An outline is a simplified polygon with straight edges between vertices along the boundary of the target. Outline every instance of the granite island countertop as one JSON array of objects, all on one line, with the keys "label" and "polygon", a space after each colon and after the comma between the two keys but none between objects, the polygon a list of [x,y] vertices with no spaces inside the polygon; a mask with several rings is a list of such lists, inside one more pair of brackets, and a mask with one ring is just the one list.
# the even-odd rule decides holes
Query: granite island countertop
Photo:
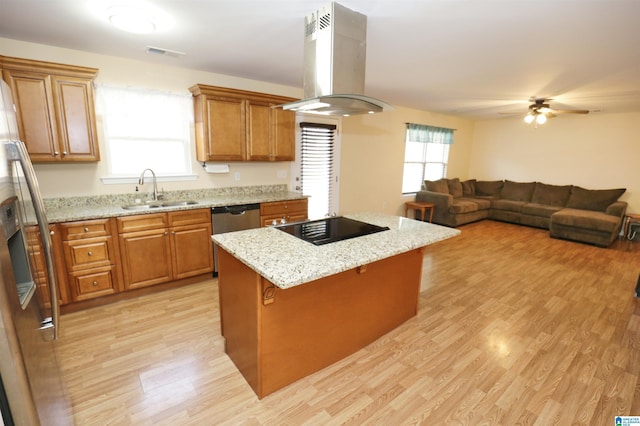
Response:
[{"label": "granite island countertop", "polygon": [[317,246],[299,239],[274,227],[261,228],[214,235],[212,240],[249,267],[278,287],[284,289],[329,276],[450,238],[460,235],[460,230],[406,218],[378,213],[345,214],[345,217],[376,225],[389,227],[389,230],[333,243]]},{"label": "granite island countertop", "polygon": [[299,193],[286,190],[286,185],[267,185],[264,186],[193,190],[189,191],[173,191],[165,193],[165,201],[171,201],[192,200],[198,202],[194,204],[128,210],[121,207],[134,203],[132,194],[103,195],[92,197],[72,197],[52,198],[44,200],[47,217],[50,223],[97,219],[113,217],[166,212],[170,211],[187,210],[225,206],[293,200],[306,198]]}]

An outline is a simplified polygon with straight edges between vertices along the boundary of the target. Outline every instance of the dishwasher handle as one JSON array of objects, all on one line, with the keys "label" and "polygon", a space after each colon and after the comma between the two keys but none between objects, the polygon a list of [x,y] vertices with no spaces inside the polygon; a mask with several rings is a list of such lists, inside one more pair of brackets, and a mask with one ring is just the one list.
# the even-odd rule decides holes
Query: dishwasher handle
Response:
[{"label": "dishwasher handle", "polygon": [[234,215],[241,215],[245,214],[247,210],[246,206],[227,206],[229,207],[225,207],[226,212],[231,214]]},{"label": "dishwasher handle", "polygon": [[221,214],[225,213],[233,215],[241,215],[245,214],[249,210],[257,210],[260,208],[259,202],[254,204],[236,205],[231,206],[217,207],[212,208],[212,214]]}]

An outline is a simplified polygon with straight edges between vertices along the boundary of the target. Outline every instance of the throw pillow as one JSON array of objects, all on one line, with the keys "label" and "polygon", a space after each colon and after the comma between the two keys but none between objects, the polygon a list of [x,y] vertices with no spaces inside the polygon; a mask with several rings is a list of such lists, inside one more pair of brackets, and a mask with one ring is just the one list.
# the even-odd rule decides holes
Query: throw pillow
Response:
[{"label": "throw pillow", "polygon": [[501,198],[504,199],[514,201],[530,201],[535,187],[535,182],[530,182],[526,183],[516,182],[505,180],[503,186],[501,190]]},{"label": "throw pillow", "polygon": [[626,188],[618,189],[592,190],[586,189],[576,186],[572,188],[571,194],[567,203],[567,208],[581,209],[595,211],[606,211],[607,207],[618,199],[626,190]]},{"label": "throw pillow", "polygon": [[459,178],[455,178],[451,179],[447,180],[449,194],[450,194],[455,198],[462,197],[463,193],[463,188]]},{"label": "throw pillow", "polygon": [[425,187],[427,191],[449,194],[448,184],[446,179],[440,179],[436,181],[430,181],[426,180],[424,181]]},{"label": "throw pillow", "polygon": [[475,184],[476,180],[474,179],[470,179],[472,180],[467,180],[462,182],[462,186],[463,196],[474,196],[475,194]]},{"label": "throw pillow", "polygon": [[489,196],[498,195],[502,188],[504,181],[476,181],[475,185],[475,189],[476,195],[483,196]]},{"label": "throw pillow", "polygon": [[536,182],[536,186],[531,201],[533,203],[554,206],[564,207],[571,194],[572,185],[550,185],[539,182]]}]

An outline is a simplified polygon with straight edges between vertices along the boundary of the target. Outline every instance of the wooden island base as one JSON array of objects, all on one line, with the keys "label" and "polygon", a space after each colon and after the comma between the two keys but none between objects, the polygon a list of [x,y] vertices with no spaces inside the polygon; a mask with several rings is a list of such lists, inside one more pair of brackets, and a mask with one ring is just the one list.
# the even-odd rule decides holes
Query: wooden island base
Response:
[{"label": "wooden island base", "polygon": [[225,339],[226,352],[260,399],[359,350],[417,314],[418,301],[424,247],[337,274],[286,289],[278,288],[222,248],[219,255],[219,293],[222,335]]}]

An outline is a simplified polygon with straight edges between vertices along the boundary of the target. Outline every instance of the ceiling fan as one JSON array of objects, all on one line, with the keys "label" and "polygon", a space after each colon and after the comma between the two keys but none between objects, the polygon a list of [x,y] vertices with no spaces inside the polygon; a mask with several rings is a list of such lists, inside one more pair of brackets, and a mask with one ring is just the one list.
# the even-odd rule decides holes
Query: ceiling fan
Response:
[{"label": "ceiling fan", "polygon": [[535,119],[536,124],[544,124],[548,118],[556,117],[559,114],[588,114],[590,110],[565,110],[551,109],[549,102],[553,99],[543,98],[532,98],[531,100],[532,104],[529,106],[527,115],[524,117],[524,121],[528,124],[532,123]]}]

